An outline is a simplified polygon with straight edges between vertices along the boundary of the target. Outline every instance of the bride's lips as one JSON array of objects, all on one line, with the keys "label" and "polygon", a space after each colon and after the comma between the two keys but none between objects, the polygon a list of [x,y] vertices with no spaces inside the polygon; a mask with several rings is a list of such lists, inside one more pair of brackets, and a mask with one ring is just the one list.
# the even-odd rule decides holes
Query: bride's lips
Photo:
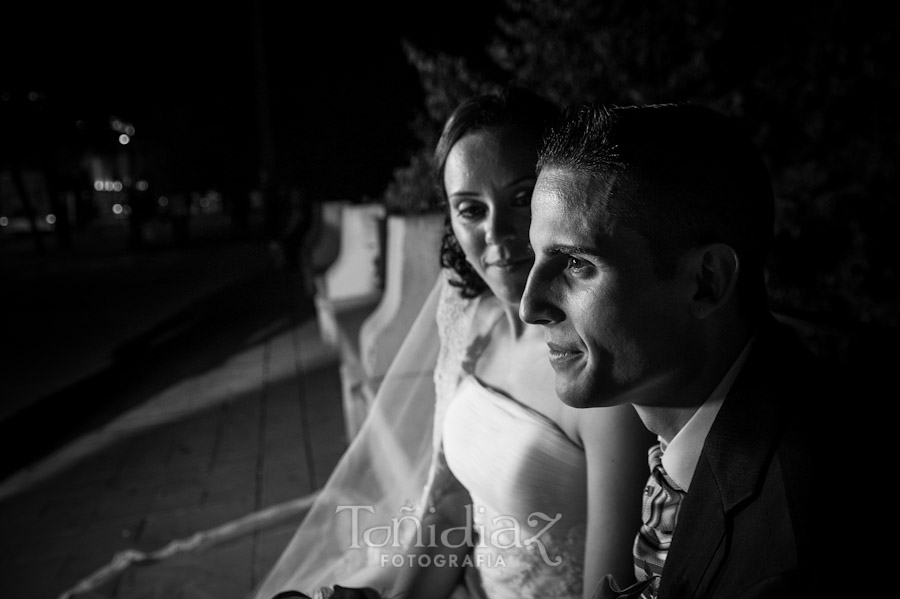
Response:
[{"label": "bride's lips", "polygon": [[493,268],[506,271],[513,271],[523,267],[530,267],[532,260],[530,256],[517,259],[510,259],[498,260],[487,263],[487,266]]}]

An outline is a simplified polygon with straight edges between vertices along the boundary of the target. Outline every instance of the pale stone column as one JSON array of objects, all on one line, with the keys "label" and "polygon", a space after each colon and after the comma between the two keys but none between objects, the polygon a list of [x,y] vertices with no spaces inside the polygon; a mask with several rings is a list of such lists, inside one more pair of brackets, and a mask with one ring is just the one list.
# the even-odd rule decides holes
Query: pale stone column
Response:
[{"label": "pale stone column", "polygon": [[[322,339],[331,346],[339,345],[339,313],[372,305],[379,301],[382,292],[379,268],[382,253],[381,224],[384,218],[384,206],[376,203],[360,204],[342,202],[327,207],[331,209],[332,217],[335,209],[339,210],[339,233],[336,241],[338,249],[334,259],[324,272],[315,277],[316,295],[315,300]],[[353,346],[357,342],[354,331]]]},{"label": "pale stone column", "polygon": [[360,331],[360,360],[373,396],[383,377],[434,284],[440,271],[440,246],[443,229],[443,213],[413,215],[392,215],[387,218],[386,244],[385,287],[379,304],[362,325]]}]

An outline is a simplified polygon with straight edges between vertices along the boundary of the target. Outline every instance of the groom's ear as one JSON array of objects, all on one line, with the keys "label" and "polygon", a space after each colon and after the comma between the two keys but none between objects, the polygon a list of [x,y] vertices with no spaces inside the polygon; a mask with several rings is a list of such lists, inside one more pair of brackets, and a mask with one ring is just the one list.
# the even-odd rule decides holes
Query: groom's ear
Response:
[{"label": "groom's ear", "polygon": [[691,265],[694,284],[691,306],[692,314],[698,318],[705,319],[728,303],[730,299],[734,296],[740,268],[740,264],[737,254],[731,246],[722,243],[706,244],[696,249],[691,258]]}]

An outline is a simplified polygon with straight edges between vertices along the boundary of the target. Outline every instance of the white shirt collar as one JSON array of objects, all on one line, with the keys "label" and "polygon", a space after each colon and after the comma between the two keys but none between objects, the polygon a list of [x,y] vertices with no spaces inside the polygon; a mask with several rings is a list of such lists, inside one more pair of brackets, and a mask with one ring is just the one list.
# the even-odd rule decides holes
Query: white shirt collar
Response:
[{"label": "white shirt collar", "polygon": [[685,425],[667,445],[661,437],[660,442],[663,450],[662,463],[664,470],[681,489],[688,491],[697,463],[708,433],[728,392],[746,360],[755,337],[750,339],[732,365],[704,403],[698,409]]}]

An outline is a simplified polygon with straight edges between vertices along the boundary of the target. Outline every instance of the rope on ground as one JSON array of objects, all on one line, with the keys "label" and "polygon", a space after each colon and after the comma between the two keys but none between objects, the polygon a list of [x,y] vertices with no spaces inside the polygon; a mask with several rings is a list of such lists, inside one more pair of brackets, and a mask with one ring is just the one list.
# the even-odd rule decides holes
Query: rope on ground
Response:
[{"label": "rope on ground", "polygon": [[160,561],[176,554],[198,549],[202,545],[209,545],[227,540],[261,528],[279,520],[309,509],[319,492],[315,492],[308,495],[261,510],[206,531],[198,532],[184,539],[176,539],[161,549],[150,553],[129,549],[116,553],[111,561],[61,594],[58,599],[70,599],[75,596],[94,590],[131,565],[136,563]]}]

